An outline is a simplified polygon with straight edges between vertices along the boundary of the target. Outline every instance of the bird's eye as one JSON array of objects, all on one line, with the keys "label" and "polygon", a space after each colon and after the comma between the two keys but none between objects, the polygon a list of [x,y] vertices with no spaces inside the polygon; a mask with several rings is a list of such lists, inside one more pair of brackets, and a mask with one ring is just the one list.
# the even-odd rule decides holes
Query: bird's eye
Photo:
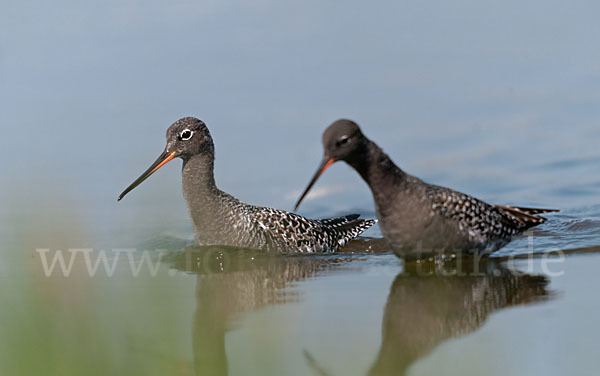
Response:
[{"label": "bird's eye", "polygon": [[180,133],[180,139],[186,141],[184,140],[188,140],[193,136],[193,132],[187,128]]},{"label": "bird's eye", "polygon": [[351,140],[349,136],[343,136],[336,142],[337,146],[341,146],[346,144],[350,142],[350,140]]}]

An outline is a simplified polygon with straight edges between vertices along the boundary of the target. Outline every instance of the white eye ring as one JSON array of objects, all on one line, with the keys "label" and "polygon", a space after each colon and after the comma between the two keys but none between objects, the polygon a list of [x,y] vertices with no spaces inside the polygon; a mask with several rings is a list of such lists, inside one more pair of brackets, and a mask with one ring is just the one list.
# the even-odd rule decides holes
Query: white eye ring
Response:
[{"label": "white eye ring", "polygon": [[184,140],[189,140],[193,136],[194,132],[188,129],[184,129],[180,134],[180,139],[186,141]]},{"label": "white eye ring", "polygon": [[350,136],[342,136],[336,143],[338,147],[351,142],[352,140]]}]

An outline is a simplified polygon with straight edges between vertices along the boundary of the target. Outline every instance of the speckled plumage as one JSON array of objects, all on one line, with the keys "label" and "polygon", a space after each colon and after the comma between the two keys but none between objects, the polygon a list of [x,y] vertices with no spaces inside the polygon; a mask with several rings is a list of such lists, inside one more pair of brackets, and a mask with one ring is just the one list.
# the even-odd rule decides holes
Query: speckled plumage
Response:
[{"label": "speckled plumage", "polygon": [[495,251],[505,245],[515,236],[534,226],[543,223],[546,219],[537,215],[555,210],[527,208],[488,204],[469,195],[443,187],[429,184],[403,171],[373,142],[363,135],[358,125],[349,120],[342,119],[333,123],[323,134],[324,158],[319,169],[298,201],[297,206],[322,172],[335,161],[343,160],[355,169],[368,184],[372,192],[382,233],[397,253],[402,256],[428,255],[450,252],[459,252],[485,254]]},{"label": "speckled plumage", "polygon": [[201,245],[217,245],[273,251],[285,253],[334,252],[373,225],[377,221],[359,219],[359,215],[351,215],[321,220],[309,219],[293,213],[270,208],[249,205],[218,189],[214,179],[214,145],[209,130],[203,122],[195,118],[185,117],[172,124],[167,131],[167,146],[165,151],[153,165],[121,195],[119,199],[149,176],[167,161],[179,157],[183,159],[182,180],[183,192],[194,227],[196,244]]},{"label": "speckled plumage", "polygon": [[536,214],[555,211],[550,210],[498,205],[492,205],[466,194],[446,188],[422,183],[428,187],[428,197],[431,201],[431,216],[439,215],[457,223],[458,231],[464,233],[469,243],[474,244],[476,249],[484,249],[488,251],[493,251],[507,244],[515,236],[534,226],[544,223],[547,219]]},{"label": "speckled plumage", "polygon": [[[359,235],[374,224],[376,220],[362,220],[356,214],[334,218],[319,220],[311,219],[286,211],[246,204],[227,194],[222,194],[221,197],[229,200],[228,205],[234,208],[229,215],[231,225],[229,234],[236,234],[235,240],[225,239],[229,236],[221,235],[221,239],[211,239],[213,243],[223,244],[230,243],[235,246],[284,252],[334,252]],[[205,243],[201,236],[197,237],[198,243]],[[196,231],[201,234],[202,230]]]}]

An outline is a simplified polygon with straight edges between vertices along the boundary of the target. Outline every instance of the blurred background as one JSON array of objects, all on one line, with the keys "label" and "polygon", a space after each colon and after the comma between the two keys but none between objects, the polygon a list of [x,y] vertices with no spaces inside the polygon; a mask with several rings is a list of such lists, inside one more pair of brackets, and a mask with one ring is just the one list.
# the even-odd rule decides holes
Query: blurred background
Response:
[{"label": "blurred background", "polygon": [[[228,312],[256,312],[256,316],[233,315],[237,323],[215,321],[227,334],[229,374],[303,374],[328,370],[333,374],[364,374],[371,370],[382,340],[382,318],[401,265],[393,255],[365,255],[341,257],[353,267],[314,272],[322,267],[281,264],[266,269],[271,281],[283,270],[298,269],[297,276],[268,288],[295,297],[289,305],[270,298],[251,305],[221,307],[203,293],[196,271],[179,272],[174,261],[157,276],[133,278],[126,268],[112,277],[44,277],[35,249],[91,248],[95,251],[122,248],[182,250],[194,238],[180,187],[180,161],[172,162],[117,204],[116,196],[152,162],[164,148],[166,127],[182,116],[195,116],[207,122],[216,146],[215,177],[220,188],[249,203],[289,210],[321,160],[321,132],[333,121],[344,116],[358,122],[367,136],[378,143],[403,169],[432,183],[448,186],[493,203],[560,208],[535,239],[536,247],[543,249],[593,249],[584,256],[568,256],[565,276],[547,281],[541,296],[555,296],[545,304],[505,311],[473,335],[447,342],[445,348],[422,359],[411,374],[426,374],[443,366],[448,374],[563,374],[576,365],[579,375],[599,365],[595,339],[600,333],[587,326],[600,312],[597,293],[587,291],[599,263],[594,255],[600,236],[600,149],[600,50],[598,46],[600,4],[590,1],[313,1],[118,1],[88,2],[3,1],[0,13],[0,148],[4,156],[0,174],[0,317],[0,374],[81,374],[81,369],[148,374],[201,374],[196,349],[215,348],[210,340],[201,347],[191,329],[220,315],[198,309],[207,304]],[[301,214],[318,218],[353,212],[375,217],[370,191],[357,174],[344,164],[337,164],[326,173],[300,209]],[[448,360],[471,350],[478,364],[466,367]],[[509,245],[505,253],[527,247],[526,238]],[[206,374],[226,373],[220,364]],[[379,239],[376,226],[364,235]],[[501,306],[521,304],[519,298]],[[473,287],[460,286],[461,294]]]}]

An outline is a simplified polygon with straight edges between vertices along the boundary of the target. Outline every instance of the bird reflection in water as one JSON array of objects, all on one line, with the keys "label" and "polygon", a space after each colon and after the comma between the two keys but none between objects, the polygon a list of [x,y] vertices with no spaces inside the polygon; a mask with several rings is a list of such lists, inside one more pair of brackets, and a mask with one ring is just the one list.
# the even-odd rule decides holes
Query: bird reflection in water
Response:
[{"label": "bird reflection in water", "polygon": [[[475,259],[474,263],[464,260],[447,263],[442,266],[424,263],[407,263],[392,283],[382,322],[382,340],[377,356],[370,368],[368,375],[402,375],[414,362],[430,353],[437,345],[448,339],[464,335],[478,329],[491,313],[504,308],[543,300],[550,295],[547,286],[549,282],[545,276],[519,273],[492,259]],[[171,260],[173,267],[197,274],[196,300],[197,304],[193,322],[193,345],[195,375],[228,375],[228,363],[225,345],[225,335],[235,324],[240,315],[269,305],[291,302],[301,298],[290,287],[291,283],[318,276],[326,271],[365,259],[367,257],[342,255],[315,257],[270,255],[251,251],[230,250],[219,247],[187,248]],[[320,364],[307,348],[303,356],[315,374],[327,374],[326,365]]]},{"label": "bird reflection in water", "polygon": [[397,276],[392,284],[386,305],[382,322],[382,341],[377,358],[369,371],[369,375],[401,375],[417,360],[425,356],[444,340],[468,334],[480,327],[489,315],[498,310],[521,304],[527,304],[543,300],[551,294],[547,289],[549,281],[546,276],[527,274],[508,268],[501,263],[492,259],[480,259],[474,258],[460,260],[442,265],[424,265],[415,262],[405,265],[405,270]]},{"label": "bird reflection in water", "polygon": [[223,247],[189,247],[182,253],[177,255],[171,260],[172,266],[177,269],[197,274],[196,300],[197,304],[193,322],[193,345],[195,375],[227,375],[228,368],[225,347],[225,335],[235,324],[236,320],[242,313],[250,312],[269,305],[288,303],[299,300],[298,295],[288,287],[294,282],[317,276],[323,272],[363,258],[332,254],[328,256],[314,257],[300,255],[294,256],[285,256],[257,251]]}]

